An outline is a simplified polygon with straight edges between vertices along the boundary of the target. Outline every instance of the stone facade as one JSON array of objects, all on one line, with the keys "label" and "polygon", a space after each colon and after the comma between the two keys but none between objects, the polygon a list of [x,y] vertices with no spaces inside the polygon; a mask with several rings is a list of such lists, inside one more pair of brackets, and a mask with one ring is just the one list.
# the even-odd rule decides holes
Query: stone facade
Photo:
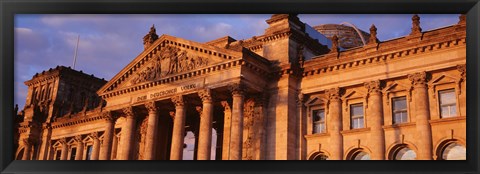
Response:
[{"label": "stone facade", "polygon": [[[200,43],[166,35],[158,36],[153,26],[143,40],[145,50],[141,53],[108,82],[66,67],[58,67],[38,74],[25,83],[29,88],[25,108],[16,114],[16,160],[181,160],[183,156],[186,131],[195,134],[194,160],[309,160],[330,159],[335,160],[368,159],[381,160],[404,159],[434,160],[441,159],[461,159],[465,157],[466,137],[466,69],[465,22],[462,14],[458,24],[430,31],[421,31],[418,15],[412,18],[412,34],[389,41],[379,41],[376,37],[376,27],[372,26],[367,45],[341,51],[338,39],[332,39],[332,49],[305,34],[305,25],[296,15],[276,14],[266,21],[270,25],[263,35],[244,40],[236,40],[228,36],[205,43]],[[212,144],[212,131],[216,132],[216,144]]]}]

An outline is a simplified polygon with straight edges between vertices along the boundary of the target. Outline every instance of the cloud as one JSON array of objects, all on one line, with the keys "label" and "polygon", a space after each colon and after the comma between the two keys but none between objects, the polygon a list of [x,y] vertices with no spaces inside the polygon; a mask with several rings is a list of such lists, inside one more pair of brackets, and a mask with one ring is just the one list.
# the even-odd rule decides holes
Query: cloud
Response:
[{"label": "cloud", "polygon": [[[176,15],[160,14],[156,15],[142,14],[78,14],[30,15],[24,14],[15,17],[15,83],[22,86],[24,81],[29,79],[36,73],[59,65],[72,66],[75,46],[78,34],[80,38],[76,69],[109,80],[125,66],[143,51],[142,38],[154,23],[158,35],[167,34],[198,42],[205,42],[228,35],[236,39],[246,39],[256,35],[261,35],[268,26],[265,21],[270,18],[271,14],[244,14],[232,15],[228,14]],[[320,15],[299,15],[300,20],[313,26],[328,23],[351,22],[364,31],[368,31],[373,22],[378,28],[378,37],[382,40],[398,37],[409,33],[411,22],[411,15],[333,15],[324,14]],[[422,28],[426,30],[433,27],[449,25],[458,21],[458,15],[420,15]],[[26,93],[25,88],[19,86],[18,90]]]}]

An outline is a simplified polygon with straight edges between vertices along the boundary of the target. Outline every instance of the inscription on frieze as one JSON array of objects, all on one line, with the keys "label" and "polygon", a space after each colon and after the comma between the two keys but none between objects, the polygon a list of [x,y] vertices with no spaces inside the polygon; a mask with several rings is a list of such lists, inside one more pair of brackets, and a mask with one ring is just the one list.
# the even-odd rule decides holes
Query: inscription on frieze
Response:
[{"label": "inscription on frieze", "polygon": [[181,84],[175,87],[163,88],[159,90],[156,90],[150,91],[146,93],[132,97],[132,103],[135,103],[144,101],[168,96],[172,96],[177,94],[182,93],[193,91],[201,89],[205,86],[203,81],[201,82],[191,83],[185,84]]},{"label": "inscription on frieze", "polygon": [[136,84],[148,81],[155,81],[169,75],[189,71],[210,64],[207,58],[196,55],[187,54],[188,52],[172,46],[165,46],[167,47],[162,47],[160,51],[156,54],[152,56],[152,61],[145,65],[147,66],[136,73],[131,81],[132,84]]}]

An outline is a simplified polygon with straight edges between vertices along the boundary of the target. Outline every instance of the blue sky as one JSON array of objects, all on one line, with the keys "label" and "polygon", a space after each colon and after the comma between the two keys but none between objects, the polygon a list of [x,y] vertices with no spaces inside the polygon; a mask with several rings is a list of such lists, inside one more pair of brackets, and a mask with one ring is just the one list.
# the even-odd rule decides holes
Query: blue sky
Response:
[{"label": "blue sky", "polygon": [[[20,110],[24,107],[27,91],[24,81],[30,80],[35,73],[53,68],[58,65],[73,66],[73,58],[77,35],[80,35],[80,41],[75,69],[108,80],[112,77],[139,54],[143,51],[142,39],[152,25],[156,25],[157,35],[166,34],[198,42],[204,42],[228,35],[238,40],[261,35],[268,26],[265,21],[270,18],[271,14],[229,14],[223,15],[219,14],[185,15],[165,15],[105,14],[57,15],[20,14],[15,16],[15,58],[14,71],[15,87],[14,102],[19,105]],[[412,14],[377,14],[373,15],[369,14],[311,14],[305,15],[299,14],[300,20],[312,26],[323,24],[339,24],[343,22],[348,22],[354,24],[360,29],[369,32],[370,25],[375,24],[377,28],[378,38],[382,41],[388,40],[406,35],[410,32]],[[459,14],[420,14],[421,20],[421,26],[424,31],[456,24]]]}]

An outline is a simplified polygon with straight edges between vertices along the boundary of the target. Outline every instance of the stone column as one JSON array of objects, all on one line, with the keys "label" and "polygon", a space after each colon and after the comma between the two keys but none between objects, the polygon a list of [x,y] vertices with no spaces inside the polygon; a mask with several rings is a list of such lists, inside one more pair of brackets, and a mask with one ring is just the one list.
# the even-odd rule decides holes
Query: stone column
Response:
[{"label": "stone column", "polygon": [[156,133],[158,129],[158,121],[159,117],[158,112],[158,108],[155,103],[154,101],[144,104],[148,111],[148,117],[147,130],[145,138],[145,154],[144,159],[147,160],[154,160],[155,158],[155,151],[156,147],[157,137]]},{"label": "stone column", "polygon": [[123,145],[122,152],[120,155],[119,160],[130,160],[133,149],[133,145],[135,128],[135,121],[136,123],[134,112],[132,107],[127,107],[122,110],[125,115],[126,119],[124,125],[122,129],[122,135],[121,139],[122,143],[121,144]]},{"label": "stone column", "polygon": [[60,142],[62,145],[61,153],[61,157],[60,160],[67,160],[68,156],[68,146],[65,138],[62,138],[60,141]]},{"label": "stone column", "polygon": [[342,160],[343,158],[343,137],[341,133],[343,129],[342,116],[342,112],[340,94],[340,89],[338,88],[332,88],[327,91],[327,93],[329,101],[329,105],[327,119],[327,130],[330,135],[330,142],[329,146],[331,146],[331,155],[330,159],[335,160]]},{"label": "stone column", "polygon": [[224,123],[223,134],[222,153],[222,160],[229,160],[230,158],[230,149],[231,121],[231,113],[232,115],[231,107],[231,103],[230,103],[227,101],[221,101],[221,105],[223,106],[224,110]]},{"label": "stone column", "polygon": [[170,160],[182,160],[183,154],[184,139],[185,133],[185,122],[186,116],[185,107],[185,103],[184,99],[182,95],[178,95],[171,98],[172,101],[175,105],[175,110],[176,108],[174,119],[174,125],[172,135],[172,142],[171,147]]},{"label": "stone column", "polygon": [[422,160],[433,160],[432,147],[432,134],[430,125],[429,120],[430,118],[429,107],[428,90],[426,85],[427,77],[426,72],[419,72],[421,73],[416,73],[408,75],[409,80],[411,80],[413,87],[413,98],[415,103],[416,113],[415,111],[416,121],[416,138],[418,150],[417,155],[417,159]]},{"label": "stone column", "polygon": [[198,94],[202,100],[203,107],[201,108],[200,121],[199,136],[198,147],[197,156],[197,160],[210,160],[211,155],[212,133],[213,111],[213,107],[211,90],[209,89],[204,89],[206,90],[199,91]]},{"label": "stone column", "polygon": [[107,120],[106,121],[106,123],[105,127],[106,127],[103,138],[102,151],[99,158],[101,160],[110,160],[110,156],[112,147],[112,139],[114,135],[114,128],[116,119],[110,111],[107,111],[102,113],[103,119]]},{"label": "stone column", "polygon": [[93,160],[98,160],[99,158],[100,146],[100,142],[99,137],[97,132],[93,132],[91,135],[91,136],[93,139],[93,147],[91,157],[90,159]]},{"label": "stone column", "polygon": [[23,157],[22,155],[22,160],[32,160],[30,159],[32,147],[33,145],[33,141],[31,139],[27,138],[25,138],[24,140],[23,138],[23,143],[25,147],[24,150]]},{"label": "stone column", "polygon": [[244,115],[243,117],[244,107],[244,87],[240,84],[235,84],[230,86],[230,88],[232,92],[233,100],[232,109],[231,132],[230,155],[230,160],[241,160],[242,158],[243,131],[243,123]]},{"label": "stone column", "polygon": [[303,136],[307,134],[306,126],[307,128],[305,113],[306,115],[306,110],[304,102],[305,102],[305,95],[301,93],[299,93],[297,97],[297,107],[298,112],[297,119],[298,125],[297,123],[298,128],[297,135],[297,158],[300,160],[305,160],[306,158],[306,140]]},{"label": "stone column", "polygon": [[368,89],[368,112],[367,118],[369,125],[371,129],[370,135],[371,151],[372,149],[371,160],[385,160],[385,138],[384,131],[382,127],[383,123],[383,106],[381,90],[381,81],[370,81],[372,82],[367,82],[363,85]]},{"label": "stone column", "polygon": [[43,123],[42,128],[42,137],[39,150],[39,155],[38,159],[41,160],[48,160],[48,155],[50,152],[51,146],[50,142],[51,134],[51,123]]},{"label": "stone column", "polygon": [[119,135],[115,135],[114,133],[113,138],[112,149],[111,154],[112,152],[111,156],[111,160],[115,160],[113,159],[117,160],[119,156],[118,150],[119,148],[118,149],[119,140],[119,136],[121,136],[121,134]]},{"label": "stone column", "polygon": [[83,143],[81,135],[77,135],[76,137],[75,135],[75,139],[77,142],[77,149],[76,153],[75,160],[81,160],[83,159],[84,143]]}]

